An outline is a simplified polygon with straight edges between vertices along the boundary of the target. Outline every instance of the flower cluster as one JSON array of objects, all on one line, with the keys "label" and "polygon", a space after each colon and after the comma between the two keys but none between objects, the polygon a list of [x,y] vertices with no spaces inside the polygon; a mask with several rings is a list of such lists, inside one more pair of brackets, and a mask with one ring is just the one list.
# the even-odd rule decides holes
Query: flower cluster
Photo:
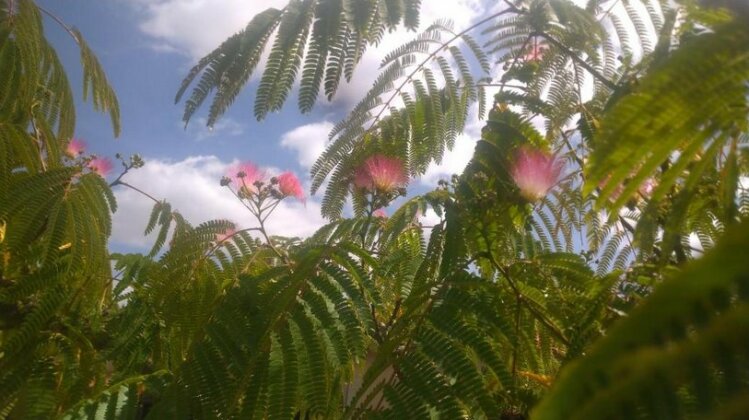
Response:
[{"label": "flower cluster", "polygon": [[[651,177],[644,180],[639,186],[636,193],[632,196],[628,198],[628,206],[631,207],[635,205],[643,199],[648,200],[657,186],[657,180]],[[619,184],[610,192],[610,201],[615,202],[619,199],[625,188],[625,185],[632,181],[627,180]],[[606,188],[610,180],[610,176],[605,177],[598,185],[600,189]]]},{"label": "flower cluster", "polygon": [[83,156],[86,149],[86,144],[83,140],[76,138],[71,138],[68,142],[65,148],[65,153],[69,158],[74,159],[76,164],[82,164],[83,168],[88,168],[91,172],[105,178],[113,169],[113,164],[112,160],[106,157],[88,156]]},{"label": "flower cluster", "polygon": [[88,167],[92,172],[97,174],[102,177],[106,177],[110,173],[113,168],[113,164],[111,160],[105,157],[101,158],[99,157],[95,157],[88,162]]},{"label": "flower cluster", "polygon": [[227,228],[224,232],[216,235],[216,241],[217,243],[221,243],[226,241],[232,238],[237,232],[234,228]]},{"label": "flower cluster", "polygon": [[84,153],[86,146],[85,142],[79,139],[73,138],[68,142],[66,149],[66,154],[72,157],[77,157]]},{"label": "flower cluster", "polygon": [[523,56],[523,60],[527,62],[537,62],[541,60],[549,48],[545,45],[540,43],[536,40],[534,40],[533,44],[530,48],[528,52]]},{"label": "flower cluster", "polygon": [[292,196],[303,202],[305,201],[305,196],[304,191],[299,180],[294,173],[288,171],[281,174],[276,178],[278,185],[278,189],[283,197],[290,197]]},{"label": "flower cluster", "polygon": [[356,171],[354,177],[354,183],[355,187],[372,192],[381,192],[388,193],[406,186],[409,180],[403,164],[399,159],[380,155],[373,155],[366,160]]},{"label": "flower cluster", "polygon": [[657,181],[652,178],[647,178],[638,188],[638,192],[640,196],[644,198],[648,198],[652,195],[654,191],[657,186]]},{"label": "flower cluster", "polygon": [[514,164],[511,170],[511,175],[517,186],[522,197],[531,202],[535,202],[543,198],[552,187],[558,182],[562,168],[561,162],[554,157],[554,156],[540,150],[527,147],[521,147],[518,152]]},{"label": "flower cluster", "polygon": [[409,181],[405,166],[400,159],[379,154],[375,154],[369,157],[355,170],[352,180],[353,187],[366,202],[366,205],[370,210],[372,216],[379,219],[387,218],[384,208],[397,197],[407,194],[405,187]]},{"label": "flower cluster", "polygon": [[228,183],[239,193],[245,195],[250,195],[258,192],[258,184],[264,182],[265,178],[265,173],[258,168],[257,166],[250,162],[244,162],[240,163],[234,164],[228,168],[227,175]]},{"label": "flower cluster", "polygon": [[269,198],[274,198],[280,200],[287,197],[294,197],[304,203],[305,197],[304,190],[298,178],[294,173],[287,171],[267,181],[266,173],[250,162],[242,162],[230,166],[225,177],[222,180],[222,185],[231,187],[241,199],[252,199],[250,200],[261,202]]}]

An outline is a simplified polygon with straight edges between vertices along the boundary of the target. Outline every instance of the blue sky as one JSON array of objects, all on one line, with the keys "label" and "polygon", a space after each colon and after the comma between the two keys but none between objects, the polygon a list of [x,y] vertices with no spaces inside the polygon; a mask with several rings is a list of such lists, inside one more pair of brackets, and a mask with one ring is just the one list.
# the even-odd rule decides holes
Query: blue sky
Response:
[{"label": "blue sky", "polygon": [[[160,198],[165,198],[194,224],[214,218],[226,218],[245,228],[252,225],[249,215],[218,183],[228,165],[237,160],[250,160],[272,172],[282,170],[294,170],[307,184],[309,166],[323,149],[329,130],[366,91],[377,74],[379,60],[390,50],[407,41],[413,35],[401,31],[388,35],[379,48],[368,52],[350,85],[343,85],[332,104],[322,99],[310,114],[301,115],[296,106],[296,94],[292,95],[283,110],[258,123],[251,114],[255,82],[251,84],[211,132],[204,127],[204,113],[198,112],[186,130],[181,121],[183,105],[173,103],[174,94],[188,69],[203,55],[246,24],[254,14],[268,7],[282,7],[286,0],[107,0],[39,0],[41,5],[81,31],[101,62],[119,97],[122,117],[122,135],[115,140],[107,116],[94,112],[89,104],[79,103],[76,136],[88,143],[88,151],[103,156],[141,154],[147,162],[145,167],[127,175],[125,180]],[[136,193],[119,187],[116,191],[119,209],[115,215],[111,247],[119,251],[141,250],[151,242],[141,235],[152,203]],[[325,222],[319,215],[320,192],[304,205],[287,200],[271,218],[269,228],[273,234],[300,236],[308,235]],[[423,179],[412,181],[410,192],[422,192],[434,185],[438,179],[461,170],[470,157],[481,125],[476,121],[440,165],[433,165]],[[445,15],[451,17],[459,29],[483,14],[482,0],[426,1],[422,11],[422,27]],[[71,81],[79,97],[81,76],[77,48],[67,34],[48,19],[45,26],[68,70]]]}]

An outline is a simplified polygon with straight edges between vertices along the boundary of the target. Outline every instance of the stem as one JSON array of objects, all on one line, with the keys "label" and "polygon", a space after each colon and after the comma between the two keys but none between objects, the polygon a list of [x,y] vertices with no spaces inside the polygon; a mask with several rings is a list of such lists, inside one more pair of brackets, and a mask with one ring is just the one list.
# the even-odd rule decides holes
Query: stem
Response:
[{"label": "stem", "polygon": [[562,130],[560,133],[564,143],[568,148],[572,154],[573,157],[578,164],[580,168],[581,172],[584,168],[584,163],[582,159],[578,156],[575,150],[571,144],[568,137],[566,133]]},{"label": "stem", "polygon": [[[265,221],[280,202],[280,199],[270,205],[263,207],[263,203],[267,197],[264,193],[261,193],[261,189],[253,185],[254,188],[257,188],[256,201],[250,197],[244,199],[230,187],[228,188],[244,207],[258,220],[259,227],[251,229],[256,230],[262,235],[270,249],[282,260],[288,264],[290,263],[287,257],[276,248],[267,232],[265,225]],[[246,177],[241,177],[242,184],[246,191],[251,191],[245,180]],[[262,213],[266,213],[264,217]]]},{"label": "stem", "polygon": [[34,113],[34,109],[39,103],[35,103],[31,108],[30,111],[31,116],[30,121],[35,135],[34,139],[36,144],[39,151],[39,157],[41,166],[44,172],[46,169],[46,163],[43,156],[44,156],[43,151],[44,148],[42,144],[41,138],[41,134],[38,129],[38,127],[35,121]]},{"label": "stem", "polygon": [[266,220],[279,204],[280,204],[281,200],[277,200],[274,204],[268,206],[260,210],[261,213],[267,211],[269,212],[262,218],[263,222]]},{"label": "stem", "polygon": [[537,34],[542,37],[550,43],[559,49],[591,74],[595,78],[611,90],[615,90],[618,88],[616,84],[605,77],[589,64],[564,45],[549,35],[544,32],[541,32]]},{"label": "stem", "polygon": [[397,298],[393,310],[389,319],[385,326],[386,332],[391,327],[394,322],[401,305],[401,298]]},{"label": "stem", "polygon": [[[518,53],[513,60],[508,69],[508,71],[516,66],[518,62],[520,57],[520,53]],[[521,52],[525,50],[528,44],[532,37],[532,35],[526,38],[519,51]],[[504,92],[504,89],[507,85],[507,80],[504,80],[500,85],[500,90]],[[527,88],[523,89],[523,90],[527,91],[528,89]]]},{"label": "stem", "polygon": [[517,8],[511,5],[511,7],[489,16],[472,25],[466,29],[456,34],[439,48],[431,53],[418,65],[414,69],[394,91],[387,101],[381,105],[381,109],[372,121],[372,122],[367,132],[371,131],[387,109],[389,109],[391,102],[395,99],[410,80],[432,59],[441,51],[442,51],[450,44],[465,34],[482,25],[500,16],[510,12],[514,12],[518,10]]},{"label": "stem", "polygon": [[373,322],[374,326],[374,337],[376,341],[380,344],[384,341],[383,340],[381,332],[379,327],[379,323],[376,314],[376,309],[374,303],[370,303],[370,309]]},{"label": "stem", "polygon": [[629,235],[627,235],[626,236],[630,248],[634,248],[632,241],[632,238],[629,236],[634,236],[635,232],[635,228],[628,222],[626,220],[623,216],[619,215],[619,217],[618,215],[619,221],[623,228],[629,232]]},{"label": "stem", "polygon": [[599,23],[604,19],[611,13],[613,9],[619,2],[619,0],[614,1],[611,5],[603,15],[602,14],[598,20]]},{"label": "stem", "polygon": [[522,10],[517,7],[517,6],[513,4],[508,0],[503,0],[505,4],[509,5],[508,6],[508,10],[511,10],[517,13],[522,13]]},{"label": "stem", "polygon": [[366,238],[367,232],[369,228],[374,210],[374,193],[372,193],[372,200],[370,201],[369,208],[367,211],[367,216],[363,228],[361,232],[362,247],[366,249]]},{"label": "stem", "polygon": [[209,256],[210,255],[219,247],[220,247],[223,242],[227,241],[233,237],[234,236],[242,232],[257,231],[259,231],[259,228],[251,227],[252,228],[247,228],[236,231],[232,234],[226,237],[223,241],[219,242],[218,242],[207,252],[205,256]]},{"label": "stem", "polygon": [[113,181],[110,183],[109,184],[110,188],[117,185],[122,184],[121,179],[128,173],[131,168],[130,168],[126,166],[124,171]]},{"label": "stem", "polygon": [[520,308],[522,297],[519,293],[516,293],[516,302],[515,325],[515,334],[513,346],[512,364],[511,367],[512,374],[513,390],[516,388],[517,366],[517,356],[519,345],[519,334],[520,312]]},{"label": "stem", "polygon": [[80,40],[75,32],[73,28],[64,23],[58,16],[52,13],[37,3],[35,3],[36,7],[42,12],[51,18],[63,28],[74,40],[79,46],[81,44]]},{"label": "stem", "polygon": [[480,87],[503,87],[517,89],[521,90],[526,91],[528,90],[527,86],[518,85],[502,83],[480,83],[475,86]]},{"label": "stem", "polygon": [[274,245],[271,240],[266,231],[263,219],[259,218],[258,219],[260,226],[259,231],[265,239],[268,245],[277,255],[281,259],[288,263],[286,256],[281,253]]},{"label": "stem", "polygon": [[162,202],[151,195],[140,189],[134,186],[123,181],[122,181],[118,178],[117,180],[110,184],[110,187],[113,187],[117,185],[121,185],[129,188],[141,194],[150,199],[156,203]]},{"label": "stem", "polygon": [[244,199],[241,198],[237,192],[234,192],[230,187],[229,189],[233,194],[245,208],[247,208],[250,213],[258,219],[259,209],[257,210],[247,204]]},{"label": "stem", "polygon": [[[563,333],[556,328],[552,322],[548,320],[545,316],[524,299],[519,300],[524,304],[531,314],[546,327],[565,345],[569,346],[570,342],[563,334]],[[522,294],[517,287],[517,286],[509,275],[508,270],[500,265],[494,258],[491,252],[484,252],[483,254],[488,257],[493,266],[506,278],[508,283],[513,291],[516,295],[522,297]]]}]

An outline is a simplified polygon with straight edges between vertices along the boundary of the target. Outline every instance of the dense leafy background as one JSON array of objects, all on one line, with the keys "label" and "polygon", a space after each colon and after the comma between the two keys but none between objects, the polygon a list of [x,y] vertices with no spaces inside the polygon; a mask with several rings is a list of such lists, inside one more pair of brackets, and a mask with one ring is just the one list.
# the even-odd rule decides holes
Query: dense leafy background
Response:
[{"label": "dense leafy background", "polygon": [[[626,1],[623,13],[612,13],[612,1],[591,2],[583,8],[565,0],[518,1],[466,29],[439,21],[384,59],[381,75],[348,117],[333,129],[330,145],[312,169],[315,189],[326,187],[323,213],[331,222],[307,239],[271,237],[262,227],[219,240],[234,224],[220,219],[194,226],[158,197],[145,232],[158,232],[150,254],[110,254],[106,246],[116,205],[110,188],[138,188],[118,179],[110,185],[90,168],[90,157],[65,154],[77,120],[67,73],[43,33],[42,10],[32,0],[1,1],[0,9],[0,417],[15,418],[702,418],[741,418],[749,409],[749,283],[748,160],[749,34],[747,10],[739,2],[699,5],[689,2]],[[419,2],[392,0],[294,0],[285,9],[264,11],[200,62],[185,79],[176,99],[191,91],[184,108],[186,122],[210,96],[209,125],[216,122],[247,82],[268,45],[269,56],[257,90],[255,113],[259,119],[281,106],[297,81],[301,111],[309,111],[321,91],[332,97],[341,78],[348,78],[362,55],[389,27],[417,27]],[[411,177],[423,173],[430,162],[439,161],[464,127],[474,105],[486,124],[466,171],[427,194],[411,198],[388,218],[373,217],[373,211],[399,194],[377,195],[351,187],[357,170],[368,157],[380,153],[400,160]],[[538,202],[529,202],[512,177],[517,154],[528,147],[551,152],[563,163],[565,176]],[[110,116],[115,134],[120,128],[117,98],[96,58],[78,31],[66,27],[81,53],[84,97]],[[417,220],[429,208],[441,217],[434,226],[422,226]],[[123,164],[126,172],[143,164],[136,156]],[[353,217],[341,218],[348,199],[353,203]]]}]

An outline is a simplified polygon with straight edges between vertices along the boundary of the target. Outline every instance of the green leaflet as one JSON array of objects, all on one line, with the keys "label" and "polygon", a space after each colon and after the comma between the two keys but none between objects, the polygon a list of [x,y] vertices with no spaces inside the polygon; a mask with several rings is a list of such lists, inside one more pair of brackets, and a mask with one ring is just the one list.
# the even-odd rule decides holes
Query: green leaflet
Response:
[{"label": "green leaflet", "polygon": [[[212,126],[231,104],[254,72],[263,51],[270,49],[268,65],[262,72],[255,104],[255,117],[262,120],[269,112],[281,109],[297,78],[301,81],[299,107],[304,112],[310,111],[316,101],[320,86],[324,85],[326,96],[331,100],[343,76],[348,81],[367,46],[378,42],[386,29],[393,29],[401,24],[412,30],[418,27],[419,0],[357,0],[353,1],[335,0],[293,0],[282,10],[269,8],[252,19],[244,29],[231,37],[201,60],[186,76],[176,96],[176,103],[200,75],[198,82],[194,85],[191,96],[186,102],[183,120],[187,123],[206,99],[213,94],[207,125]],[[268,49],[271,38],[276,39]]]},{"label": "green leaflet", "polygon": [[[593,347],[588,355],[565,368],[554,388],[533,413],[536,419],[625,418],[638,412],[650,417],[697,415],[704,417],[724,404],[740,401],[749,384],[746,379],[749,350],[745,338],[748,331],[749,268],[744,257],[749,251],[749,224],[744,222],[722,240],[711,252],[684,271],[660,285],[648,299],[628,317],[613,327],[603,339]],[[685,391],[693,392],[697,401],[689,400]]]}]

